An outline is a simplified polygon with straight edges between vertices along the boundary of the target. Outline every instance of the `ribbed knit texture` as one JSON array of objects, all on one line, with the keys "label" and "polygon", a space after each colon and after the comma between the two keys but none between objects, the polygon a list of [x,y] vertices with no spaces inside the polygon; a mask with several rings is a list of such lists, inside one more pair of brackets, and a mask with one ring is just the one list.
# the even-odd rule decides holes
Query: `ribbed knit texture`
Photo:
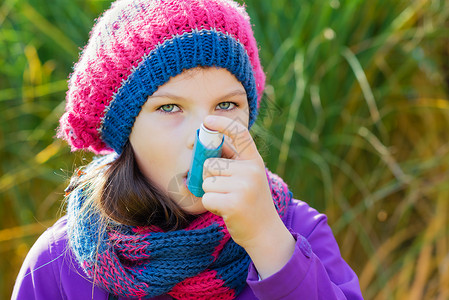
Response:
[{"label": "ribbed knit texture", "polygon": [[120,153],[128,138],[135,120],[147,98],[171,78],[179,74],[184,70],[200,66],[213,66],[225,68],[233,74],[243,85],[247,93],[250,111],[249,120],[249,128],[255,122],[260,101],[265,85],[265,77],[259,60],[258,51],[248,16],[243,7],[230,0],[122,0],[114,3],[98,20],[91,33],[90,38],[70,78],[66,101],[66,111],[60,120],[58,136],[68,141],[73,150],[87,149],[96,153],[106,153],[112,151]]},{"label": "ribbed knit texture", "polygon": [[[81,209],[85,199],[82,191],[78,189],[69,194],[68,217],[69,239],[72,250],[89,277],[98,285],[114,295],[131,298],[150,298],[159,295],[168,294],[177,299],[234,299],[242,290],[245,285],[250,259],[246,252],[232,240],[222,218],[209,212],[204,213],[192,222],[186,229],[168,232],[164,232],[156,227],[135,227],[120,225],[102,230],[99,215],[82,213]],[[277,175],[272,174],[267,168],[266,172],[275,206],[280,216],[284,215],[292,196],[286,184]],[[103,165],[114,159],[115,155],[108,155],[94,161],[86,168],[86,172]]]}]

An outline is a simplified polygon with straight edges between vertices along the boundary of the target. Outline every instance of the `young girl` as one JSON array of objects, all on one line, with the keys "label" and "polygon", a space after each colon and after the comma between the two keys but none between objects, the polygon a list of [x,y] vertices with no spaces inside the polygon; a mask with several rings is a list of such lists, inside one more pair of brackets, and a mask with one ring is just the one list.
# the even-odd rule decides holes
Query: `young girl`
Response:
[{"label": "young girl", "polygon": [[[18,276],[13,293],[15,299],[362,299],[357,276],[340,256],[339,249],[324,216],[301,201],[295,200],[282,179],[267,170],[248,130],[255,122],[265,81],[248,15],[241,6],[231,0],[121,0],[116,2],[98,20],[70,79],[65,113],[61,118],[58,136],[68,141],[73,150],[86,149],[102,155],[75,173],[67,190],[67,214],[41,236],[30,251]],[[221,157],[208,159],[204,164],[203,197],[195,197],[186,186],[197,130],[203,122],[207,129],[221,132],[225,137]]]}]

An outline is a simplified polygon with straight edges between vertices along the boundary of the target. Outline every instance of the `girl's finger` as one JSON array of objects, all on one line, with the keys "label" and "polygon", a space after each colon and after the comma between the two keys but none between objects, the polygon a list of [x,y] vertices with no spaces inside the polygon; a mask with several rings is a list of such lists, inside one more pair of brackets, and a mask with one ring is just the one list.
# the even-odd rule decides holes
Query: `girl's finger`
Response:
[{"label": "girl's finger", "polygon": [[203,180],[208,177],[213,176],[230,176],[235,173],[235,168],[237,164],[237,161],[232,159],[220,158],[209,158],[204,162],[203,169]]},{"label": "girl's finger", "polygon": [[222,157],[225,158],[231,159],[235,159],[238,157],[238,153],[233,144],[234,144],[234,142],[229,136],[225,135],[224,136],[225,138],[222,149]]},{"label": "girl's finger", "polygon": [[237,153],[235,159],[247,160],[248,159],[253,159],[259,156],[256,146],[246,126],[242,124],[239,120],[232,119],[222,116],[210,115],[205,118],[204,124],[208,129],[213,130],[219,131],[228,136],[232,139],[234,148]]},{"label": "girl's finger", "polygon": [[205,209],[211,212],[216,215],[222,216],[224,211],[226,210],[225,207],[226,203],[229,202],[229,194],[222,193],[208,192],[203,195],[202,199],[202,203]]},{"label": "girl's finger", "polygon": [[232,191],[233,184],[234,186],[235,184],[235,179],[229,176],[211,176],[206,178],[203,182],[202,187],[205,193],[213,192],[214,193],[228,193]]}]

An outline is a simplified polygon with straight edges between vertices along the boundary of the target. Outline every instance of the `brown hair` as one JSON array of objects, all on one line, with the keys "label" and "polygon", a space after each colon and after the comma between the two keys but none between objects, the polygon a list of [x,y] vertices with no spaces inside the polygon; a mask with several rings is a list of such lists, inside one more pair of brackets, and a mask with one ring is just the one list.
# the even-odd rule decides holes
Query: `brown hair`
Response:
[{"label": "brown hair", "polygon": [[160,227],[163,231],[170,231],[185,228],[196,216],[186,212],[173,200],[163,191],[158,188],[147,178],[142,173],[137,164],[132,147],[128,141],[125,146],[122,153],[112,162],[108,165],[93,170],[82,179],[76,177],[79,177],[79,172],[73,176],[71,183],[66,190],[67,194],[73,190],[80,188],[85,191],[86,200],[84,205],[85,213],[92,213],[91,209],[93,209],[101,214],[104,222],[108,223],[112,220],[121,224],[133,226],[148,226],[152,225]]}]

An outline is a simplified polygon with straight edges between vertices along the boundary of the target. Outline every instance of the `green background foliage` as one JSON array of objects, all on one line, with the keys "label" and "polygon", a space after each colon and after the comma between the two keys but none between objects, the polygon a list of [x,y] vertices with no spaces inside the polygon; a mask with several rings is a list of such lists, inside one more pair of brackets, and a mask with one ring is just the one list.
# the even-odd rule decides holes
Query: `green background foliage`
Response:
[{"label": "green background foliage", "polygon": [[[267,86],[258,120],[251,132],[268,167],[285,179],[296,197],[305,201],[327,215],[344,257],[359,276],[362,291],[366,299],[449,299],[449,130],[449,20],[449,5],[448,1],[400,0],[300,0],[247,0],[246,4],[260,48],[260,55],[267,77]],[[40,234],[65,212],[62,202],[67,181],[76,166],[87,163],[92,156],[88,153],[71,153],[65,142],[54,139],[58,120],[63,111],[67,79],[98,15],[110,5],[110,1],[80,0],[3,0],[0,4],[0,246],[0,298],[9,298],[20,266],[28,250]]]}]

